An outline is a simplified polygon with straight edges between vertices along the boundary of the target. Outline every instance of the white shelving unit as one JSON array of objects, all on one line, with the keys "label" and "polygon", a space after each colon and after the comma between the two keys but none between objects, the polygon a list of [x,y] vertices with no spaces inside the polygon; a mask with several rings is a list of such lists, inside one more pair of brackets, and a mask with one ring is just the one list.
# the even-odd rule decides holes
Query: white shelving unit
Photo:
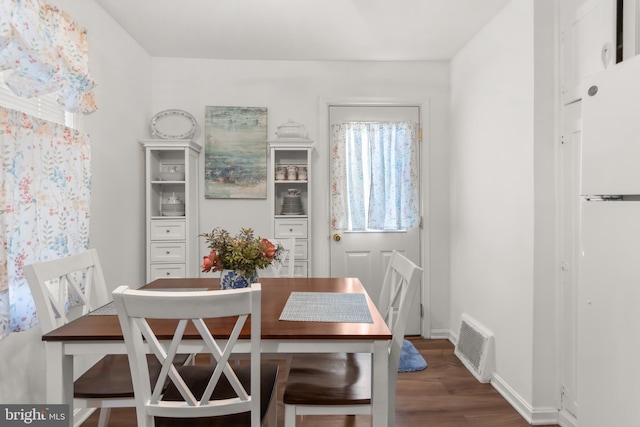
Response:
[{"label": "white shelving unit", "polygon": [[198,277],[198,191],[198,157],[202,147],[192,140],[166,139],[149,139],[139,141],[145,151],[145,179],[147,231],[146,235],[147,249],[147,282],[160,278],[173,278]]},{"label": "white shelving unit", "polygon": [[[311,220],[313,211],[310,182],[313,178],[311,156],[313,149],[314,141],[308,139],[294,138],[280,138],[269,141],[271,167],[270,171],[269,188],[272,194],[269,199],[273,201],[273,234],[275,238],[281,238],[296,237],[294,276],[299,277],[308,277],[311,273]],[[295,198],[289,197],[295,192],[299,194],[301,205],[300,209]],[[293,200],[297,203],[292,205]]]}]

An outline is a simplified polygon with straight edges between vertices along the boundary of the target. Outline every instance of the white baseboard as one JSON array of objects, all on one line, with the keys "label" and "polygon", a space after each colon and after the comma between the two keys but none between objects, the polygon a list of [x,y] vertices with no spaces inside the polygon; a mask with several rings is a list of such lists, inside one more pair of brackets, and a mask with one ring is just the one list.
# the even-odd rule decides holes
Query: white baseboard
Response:
[{"label": "white baseboard", "polygon": [[559,420],[558,424],[562,427],[577,427],[578,423],[576,417],[565,410],[564,409],[560,411],[559,416]]},{"label": "white baseboard", "polygon": [[[578,424],[564,424],[560,423],[561,419],[560,411],[556,407],[538,408],[534,408],[518,394],[498,375],[494,372],[491,379],[491,384],[524,419],[531,425],[538,425],[559,424],[563,427],[576,427]],[[459,337],[452,331],[438,330],[432,332],[432,338],[438,336],[444,339],[448,339],[455,346]]]},{"label": "white baseboard", "polygon": [[431,330],[430,333],[431,331],[430,339],[449,339],[450,341],[450,334],[449,330],[439,329],[437,330]]},{"label": "white baseboard", "polygon": [[519,395],[498,375],[494,373],[491,380],[491,384],[530,425],[539,425],[558,424],[559,417],[559,413],[558,409],[554,407],[542,408],[534,408]]}]

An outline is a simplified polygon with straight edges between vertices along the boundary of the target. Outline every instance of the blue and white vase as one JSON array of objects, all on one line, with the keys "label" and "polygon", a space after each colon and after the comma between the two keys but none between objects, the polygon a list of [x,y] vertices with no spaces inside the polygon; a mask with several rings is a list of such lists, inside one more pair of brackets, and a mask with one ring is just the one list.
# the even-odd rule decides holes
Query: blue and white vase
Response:
[{"label": "blue and white vase", "polygon": [[248,277],[239,274],[236,270],[231,270],[225,269],[221,271],[220,278],[220,285],[222,290],[232,289],[236,289],[249,287],[250,283],[258,283],[259,281],[257,273],[254,273],[252,276]]}]

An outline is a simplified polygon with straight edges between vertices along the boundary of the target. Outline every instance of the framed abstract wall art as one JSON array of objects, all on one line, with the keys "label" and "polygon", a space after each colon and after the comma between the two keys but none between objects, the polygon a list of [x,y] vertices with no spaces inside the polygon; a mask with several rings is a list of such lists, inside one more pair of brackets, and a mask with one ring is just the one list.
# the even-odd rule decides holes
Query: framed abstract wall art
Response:
[{"label": "framed abstract wall art", "polygon": [[205,106],[205,143],[204,190],[205,198],[211,199],[230,198],[249,198],[264,199],[267,195],[267,107],[241,107]]}]

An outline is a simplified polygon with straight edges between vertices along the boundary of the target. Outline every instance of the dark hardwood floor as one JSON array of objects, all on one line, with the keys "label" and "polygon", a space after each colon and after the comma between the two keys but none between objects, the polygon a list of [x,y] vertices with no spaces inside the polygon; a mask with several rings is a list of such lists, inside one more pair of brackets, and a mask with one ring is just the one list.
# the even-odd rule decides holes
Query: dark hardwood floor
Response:
[{"label": "dark hardwood floor", "polygon": [[[396,427],[525,427],[529,425],[491,385],[479,383],[453,353],[454,347],[448,340],[434,340],[410,339],[428,362],[428,368],[423,371],[398,374],[396,413]],[[370,426],[370,416],[307,416],[297,425],[305,427],[359,427]],[[135,426],[135,410],[130,408],[112,410],[109,427],[124,427]],[[283,408],[281,401],[283,387],[279,387],[278,427],[283,426]],[[84,423],[83,427],[97,427],[97,412]],[[279,381],[281,386],[286,379],[282,371]],[[554,425],[545,427],[560,427]]]}]

